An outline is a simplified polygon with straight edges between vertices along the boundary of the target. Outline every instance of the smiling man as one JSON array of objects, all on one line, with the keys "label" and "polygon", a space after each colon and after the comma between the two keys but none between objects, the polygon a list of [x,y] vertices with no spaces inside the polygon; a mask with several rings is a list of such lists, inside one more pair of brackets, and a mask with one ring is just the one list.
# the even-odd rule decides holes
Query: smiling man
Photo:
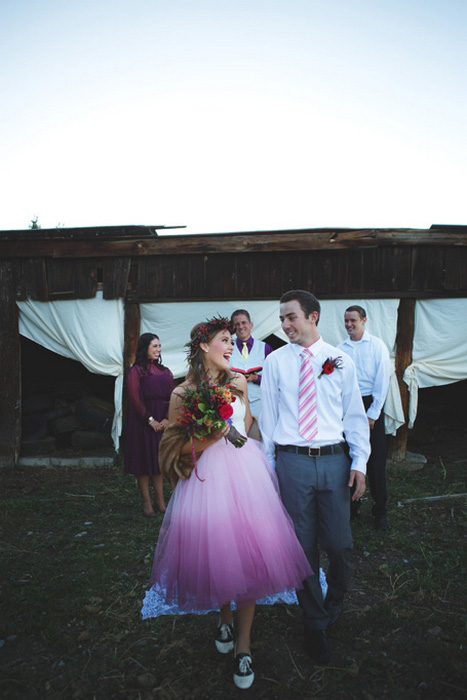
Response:
[{"label": "smiling man", "polygon": [[[358,501],[364,493],[366,465],[370,451],[368,423],[361,398],[354,363],[345,353],[324,342],[317,330],[321,306],[315,296],[305,290],[292,290],[284,294],[280,301],[280,317],[282,328],[291,343],[277,350],[268,357],[263,367],[261,431],[266,454],[276,470],[283,502],[293,521],[297,535],[315,574],[304,581],[304,587],[296,592],[304,615],[305,649],[317,663],[328,663],[330,653],[325,629],[337,620],[342,610],[344,595],[348,588],[351,571],[350,488],[354,488],[353,499]],[[329,562],[327,574],[328,591],[324,600],[319,580],[320,559],[319,544],[326,551]],[[349,444],[351,465],[344,449],[344,441]]]},{"label": "smiling man", "polygon": [[244,375],[247,381],[250,409],[253,416],[259,417],[261,410],[261,372],[266,357],[272,352],[272,348],[267,343],[253,338],[251,334],[254,325],[248,311],[244,309],[238,309],[231,315],[231,321],[236,337],[231,363],[231,369]]},{"label": "smiling man", "polygon": [[[371,454],[367,466],[370,491],[374,504],[372,511],[374,516],[376,529],[384,531],[388,529],[386,509],[387,500],[386,469],[387,448],[383,408],[389,387],[390,369],[390,361],[388,349],[382,340],[368,333],[365,328],[367,318],[365,309],[357,304],[347,308],[344,315],[344,322],[348,337],[338,347],[350,355],[356,366],[358,382],[370,429]],[[351,502],[351,518],[359,517],[359,502]]]}]

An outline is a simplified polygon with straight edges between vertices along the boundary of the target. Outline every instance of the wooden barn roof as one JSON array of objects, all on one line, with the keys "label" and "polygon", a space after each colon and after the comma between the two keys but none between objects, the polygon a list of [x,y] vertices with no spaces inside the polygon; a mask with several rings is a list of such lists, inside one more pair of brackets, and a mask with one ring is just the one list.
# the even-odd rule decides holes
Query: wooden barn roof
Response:
[{"label": "wooden barn roof", "polygon": [[58,257],[130,255],[131,256],[194,253],[211,253],[254,252],[263,251],[265,246],[270,250],[284,250],[354,249],[371,247],[416,245],[421,246],[446,245],[467,246],[467,226],[442,226],[436,225],[428,229],[360,229],[338,228],[302,229],[285,229],[266,231],[196,234],[168,234],[164,232],[180,227],[150,226],[118,226],[0,231],[0,257],[18,257],[45,256]]},{"label": "wooden barn roof", "polygon": [[164,226],[128,226],[0,231],[0,260],[11,261],[16,299],[31,298],[42,300],[93,297],[99,287],[103,288],[105,298],[125,297],[129,301],[164,301],[216,299],[258,299],[277,298],[288,288],[305,288],[315,292],[319,298],[358,297],[382,297],[467,296],[467,227],[434,225],[429,229],[362,229],[332,228],[197,234],[176,233]]}]

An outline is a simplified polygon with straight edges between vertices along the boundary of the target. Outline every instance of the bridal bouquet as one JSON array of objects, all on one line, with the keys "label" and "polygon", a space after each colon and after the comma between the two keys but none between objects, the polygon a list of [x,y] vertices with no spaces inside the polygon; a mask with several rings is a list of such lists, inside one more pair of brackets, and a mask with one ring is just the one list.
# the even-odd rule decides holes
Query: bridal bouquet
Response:
[{"label": "bridal bouquet", "polygon": [[197,438],[202,441],[206,440],[207,436],[218,430],[222,430],[225,423],[230,423],[230,430],[226,437],[235,447],[240,448],[245,444],[246,438],[240,434],[232,424],[231,419],[233,412],[232,403],[236,400],[236,396],[232,393],[230,385],[223,387],[201,382],[197,389],[185,389],[178,421],[185,429],[186,434],[192,439]]}]

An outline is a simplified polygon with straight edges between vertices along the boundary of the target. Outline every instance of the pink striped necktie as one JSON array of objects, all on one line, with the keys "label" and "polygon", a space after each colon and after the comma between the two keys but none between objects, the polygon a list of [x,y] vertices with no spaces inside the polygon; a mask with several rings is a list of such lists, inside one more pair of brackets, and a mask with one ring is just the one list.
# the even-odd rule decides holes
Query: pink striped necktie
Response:
[{"label": "pink striped necktie", "polygon": [[299,434],[310,443],[318,434],[317,422],[316,395],[313,368],[311,362],[311,351],[306,347],[300,354],[302,359],[301,364],[299,382]]}]

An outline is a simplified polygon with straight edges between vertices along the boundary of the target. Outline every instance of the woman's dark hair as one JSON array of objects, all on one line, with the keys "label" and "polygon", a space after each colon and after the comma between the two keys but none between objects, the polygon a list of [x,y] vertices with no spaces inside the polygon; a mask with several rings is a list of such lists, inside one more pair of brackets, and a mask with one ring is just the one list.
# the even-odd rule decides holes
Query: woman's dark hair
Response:
[{"label": "woman's dark hair", "polygon": [[162,363],[162,358],[161,353],[155,362],[148,360],[148,348],[153,339],[161,340],[156,334],[150,333],[144,333],[139,337],[138,341],[135,359],[134,363],[139,365],[146,369],[148,368],[150,364],[153,364],[160,369],[164,369],[164,365]]},{"label": "woman's dark hair", "polygon": [[[192,329],[190,335],[190,341],[187,345],[188,349],[188,359],[189,369],[187,375],[187,379],[190,384],[197,386],[202,382],[206,382],[210,379],[203,360],[204,353],[201,347],[201,343],[209,343],[216,335],[224,330],[232,331],[230,321],[226,318],[219,318],[215,317],[204,322],[196,324]],[[222,386],[226,386],[235,374],[229,370],[220,373],[217,383]],[[231,392],[243,397],[243,392],[233,387]]]}]

